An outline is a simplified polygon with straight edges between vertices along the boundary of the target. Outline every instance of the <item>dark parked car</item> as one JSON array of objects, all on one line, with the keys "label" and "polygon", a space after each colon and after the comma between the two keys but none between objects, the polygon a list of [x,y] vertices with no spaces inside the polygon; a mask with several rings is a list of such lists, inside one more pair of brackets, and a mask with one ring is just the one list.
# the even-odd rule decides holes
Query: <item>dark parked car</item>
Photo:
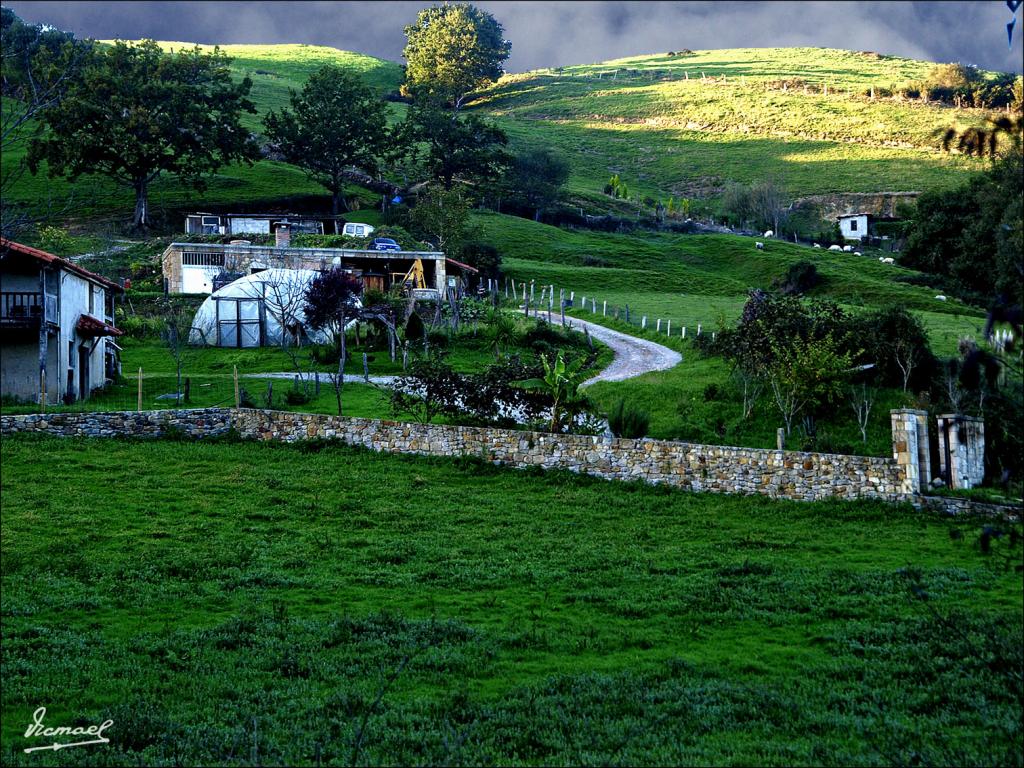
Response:
[{"label": "dark parked car", "polygon": [[389,238],[374,238],[370,245],[370,250],[385,251],[400,251],[401,249],[400,245],[393,239]]}]

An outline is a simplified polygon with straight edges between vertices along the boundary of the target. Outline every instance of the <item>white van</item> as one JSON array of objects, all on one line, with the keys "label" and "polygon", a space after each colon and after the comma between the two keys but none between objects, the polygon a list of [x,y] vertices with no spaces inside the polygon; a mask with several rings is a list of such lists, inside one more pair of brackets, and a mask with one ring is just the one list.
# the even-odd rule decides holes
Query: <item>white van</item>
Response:
[{"label": "white van", "polygon": [[367,224],[352,222],[348,222],[343,227],[342,234],[353,237],[368,237],[373,233],[375,228],[372,226]]}]

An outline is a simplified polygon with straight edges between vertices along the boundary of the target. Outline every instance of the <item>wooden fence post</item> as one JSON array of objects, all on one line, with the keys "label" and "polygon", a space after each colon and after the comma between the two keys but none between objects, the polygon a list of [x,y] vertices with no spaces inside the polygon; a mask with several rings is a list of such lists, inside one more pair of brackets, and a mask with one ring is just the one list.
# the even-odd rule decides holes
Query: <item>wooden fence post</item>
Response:
[{"label": "wooden fence post", "polygon": [[667,322],[667,336],[671,336],[671,320],[670,318]]},{"label": "wooden fence post", "polygon": [[141,413],[143,402],[143,370],[141,366],[138,370],[137,393],[137,411]]},{"label": "wooden fence post", "polygon": [[240,396],[238,376],[237,366],[236,364],[233,368],[234,397],[235,408],[240,408]]},{"label": "wooden fence post", "polygon": [[661,318],[657,319],[656,330],[657,333],[660,333],[661,323]]}]

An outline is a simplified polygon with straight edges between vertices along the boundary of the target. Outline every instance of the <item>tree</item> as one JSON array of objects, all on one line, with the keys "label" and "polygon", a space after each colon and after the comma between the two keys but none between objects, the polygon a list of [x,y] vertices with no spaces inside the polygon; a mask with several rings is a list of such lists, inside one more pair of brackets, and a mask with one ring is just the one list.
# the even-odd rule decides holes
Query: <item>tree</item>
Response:
[{"label": "tree", "polygon": [[453,371],[450,365],[445,362],[442,355],[433,355],[413,362],[409,367],[408,373],[396,379],[389,395],[390,407],[396,417],[408,412],[420,423],[430,423],[435,416],[442,414],[458,415],[459,411],[458,402],[465,385],[463,377]]},{"label": "tree", "polygon": [[426,97],[458,112],[469,94],[497,80],[503,73],[502,66],[510,54],[512,44],[503,38],[504,30],[492,15],[469,4],[462,3],[430,7],[420,12],[415,23],[405,28],[407,43],[403,51],[406,62],[406,79],[402,89],[408,95]]},{"label": "tree", "polygon": [[133,222],[136,227],[149,226],[148,187],[164,172],[173,173],[184,183],[201,192],[205,187],[204,177],[217,171],[223,164],[239,161],[251,162],[258,157],[258,148],[252,136],[239,124],[242,112],[255,113],[255,105],[247,98],[252,84],[247,77],[239,83],[232,82],[228,59],[216,47],[213,54],[203,54],[199,47],[165,55],[155,41],[147,40],[133,46],[120,41],[106,49],[93,49],[79,76],[70,83],[62,100],[42,113],[48,133],[29,142],[28,167],[35,174],[44,160],[51,176],[66,176],[73,181],[85,174],[100,174],[132,189],[136,200]]},{"label": "tree", "polygon": [[278,145],[287,162],[298,165],[313,179],[332,193],[332,213],[337,214],[345,207],[343,195],[345,183],[352,177],[345,173],[354,167],[368,174],[377,173],[379,159],[392,145],[386,126],[386,106],[359,77],[333,65],[326,65],[311,75],[299,93],[292,91],[290,95],[291,109],[282,108],[279,114],[271,110],[264,121],[269,138]]},{"label": "tree", "polygon": [[47,216],[14,209],[8,202],[10,194],[27,167],[23,153],[30,139],[38,134],[41,129],[38,119],[46,110],[56,107],[62,100],[71,82],[79,75],[81,66],[91,47],[91,43],[77,40],[69,33],[39,25],[27,25],[8,8],[0,8],[0,94],[3,98],[3,106],[0,110],[0,153],[5,158],[0,178],[0,233],[6,239],[16,239],[23,230],[44,222]]},{"label": "tree", "polygon": [[571,432],[575,418],[588,404],[587,397],[578,391],[586,376],[586,359],[581,357],[570,363],[565,362],[562,349],[558,351],[552,363],[545,357],[541,357],[544,368],[544,376],[520,381],[515,384],[523,389],[542,391],[548,394],[552,401],[549,431],[553,433],[561,433],[564,427]]},{"label": "tree", "polygon": [[437,250],[442,251],[454,257],[459,257],[471,232],[469,215],[470,205],[465,193],[457,189],[447,189],[436,187],[429,187],[419,194],[416,205],[409,213],[408,222],[409,228],[414,236],[429,241]]},{"label": "tree", "polygon": [[361,282],[339,266],[320,273],[311,281],[305,295],[305,302],[303,310],[308,325],[313,329],[327,332],[341,351],[347,322],[354,318],[361,287]]},{"label": "tree", "polygon": [[748,187],[733,181],[727,184],[723,193],[722,209],[735,225],[744,226],[753,225],[760,229],[771,229],[778,232],[785,215],[785,207],[784,192],[774,181],[767,180]]},{"label": "tree", "polygon": [[338,370],[332,381],[336,396],[338,415],[342,415],[342,391],[344,383],[344,365],[346,361],[346,328],[348,321],[355,315],[357,298],[361,290],[361,283],[338,266],[319,274],[310,284],[305,295],[305,304],[303,309],[308,325],[314,329],[327,331],[335,342],[339,356]]},{"label": "tree", "polygon": [[867,444],[867,429],[869,422],[870,413],[878,394],[877,390],[863,381],[858,384],[852,384],[848,389],[848,401],[855,415],[859,429],[861,433],[863,442]]},{"label": "tree", "polygon": [[509,154],[503,149],[509,143],[506,134],[498,126],[475,115],[460,116],[443,108],[429,98],[417,98],[408,110],[406,119],[396,136],[396,141],[409,148],[411,161],[420,164],[424,173],[433,179],[441,182],[445,189],[450,189],[456,180],[472,183],[479,183],[500,178],[506,171],[511,161]]},{"label": "tree", "polygon": [[919,318],[903,307],[896,306],[872,311],[856,316],[852,322],[852,334],[864,348],[857,361],[872,365],[872,377],[877,383],[887,386],[901,386],[903,390],[927,388],[935,369],[936,361],[930,347],[927,331]]},{"label": "tree", "polygon": [[991,167],[956,189],[928,191],[920,196],[911,224],[905,249],[899,260],[902,265],[945,277],[949,280],[950,289],[969,293],[968,298],[981,302],[1001,294],[1012,304],[1020,305],[1024,299],[1024,156],[1019,147],[1012,147],[994,161]]},{"label": "tree", "polygon": [[787,436],[791,431],[793,419],[800,413],[813,410],[834,400],[841,394],[851,366],[851,355],[840,351],[835,341],[830,334],[821,339],[800,340],[789,346],[776,349],[775,362],[768,368],[767,378],[775,405],[783,419]]},{"label": "tree", "polygon": [[182,371],[191,349],[189,342],[194,314],[188,306],[172,299],[164,299],[160,305],[159,315],[162,322],[161,339],[175,363],[176,373],[176,404],[180,405],[182,397]]},{"label": "tree", "polygon": [[526,151],[515,156],[511,169],[509,184],[513,196],[518,197],[529,207],[534,208],[534,220],[539,221],[543,211],[558,199],[561,188],[568,179],[570,169],[567,161],[546,148],[540,148]]}]

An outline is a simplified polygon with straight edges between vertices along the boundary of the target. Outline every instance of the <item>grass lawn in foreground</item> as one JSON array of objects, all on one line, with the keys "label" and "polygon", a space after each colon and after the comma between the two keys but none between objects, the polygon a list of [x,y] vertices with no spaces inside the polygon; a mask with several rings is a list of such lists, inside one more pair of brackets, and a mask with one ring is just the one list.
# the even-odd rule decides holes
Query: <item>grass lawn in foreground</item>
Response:
[{"label": "grass lawn in foreground", "polygon": [[3,755],[19,759],[31,713],[44,704],[53,723],[114,721],[109,747],[34,754],[32,764],[292,764],[409,763],[838,764],[1008,764],[1019,759],[1021,747],[1021,613],[1020,550],[1008,551],[1005,536],[985,556],[976,545],[980,523],[944,519],[881,503],[798,503],[696,494],[557,473],[509,471],[478,463],[380,455],[343,447],[204,442],[84,440],[14,436],[2,441]]}]

